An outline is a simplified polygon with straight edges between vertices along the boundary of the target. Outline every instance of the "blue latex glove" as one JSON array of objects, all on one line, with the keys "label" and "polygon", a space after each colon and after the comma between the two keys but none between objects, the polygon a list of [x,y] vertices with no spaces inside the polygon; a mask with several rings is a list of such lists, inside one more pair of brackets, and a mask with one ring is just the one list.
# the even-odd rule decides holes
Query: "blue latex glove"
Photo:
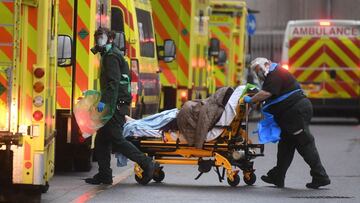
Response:
[{"label": "blue latex glove", "polygon": [[98,112],[102,112],[104,110],[105,104],[106,103],[99,102],[97,106],[97,108]]},{"label": "blue latex glove", "polygon": [[245,96],[244,98],[244,102],[247,103],[251,103],[252,101],[251,102],[252,98],[249,96]]}]

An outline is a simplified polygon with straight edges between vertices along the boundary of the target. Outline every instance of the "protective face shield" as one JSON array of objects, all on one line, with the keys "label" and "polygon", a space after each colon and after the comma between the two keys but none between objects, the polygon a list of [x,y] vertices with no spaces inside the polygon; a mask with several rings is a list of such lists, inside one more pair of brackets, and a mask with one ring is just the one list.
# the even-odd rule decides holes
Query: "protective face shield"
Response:
[{"label": "protective face shield", "polygon": [[269,72],[269,68],[271,63],[271,61],[265,58],[255,58],[251,63],[250,67],[252,71],[254,71],[259,79],[259,80],[264,81],[265,79],[265,78]]},{"label": "protective face shield", "polygon": [[105,49],[105,47],[108,41],[108,37],[105,33],[101,33],[103,34],[96,36],[96,44],[92,49],[91,47],[91,51],[93,54],[97,54],[99,51],[100,53],[103,52]]}]

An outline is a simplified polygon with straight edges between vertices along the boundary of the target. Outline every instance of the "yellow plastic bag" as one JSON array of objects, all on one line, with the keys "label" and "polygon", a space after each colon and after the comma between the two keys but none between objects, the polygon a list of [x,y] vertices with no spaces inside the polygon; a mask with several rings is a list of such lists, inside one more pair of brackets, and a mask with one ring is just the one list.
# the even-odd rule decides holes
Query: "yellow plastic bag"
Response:
[{"label": "yellow plastic bag", "polygon": [[78,125],[82,133],[84,138],[88,137],[95,133],[98,129],[105,125],[107,121],[109,121],[113,115],[114,111],[109,108],[106,104],[104,109],[101,113],[97,111],[97,105],[100,100],[101,96],[100,92],[93,90],[89,90],[83,93],[83,98],[74,105],[73,112]]}]

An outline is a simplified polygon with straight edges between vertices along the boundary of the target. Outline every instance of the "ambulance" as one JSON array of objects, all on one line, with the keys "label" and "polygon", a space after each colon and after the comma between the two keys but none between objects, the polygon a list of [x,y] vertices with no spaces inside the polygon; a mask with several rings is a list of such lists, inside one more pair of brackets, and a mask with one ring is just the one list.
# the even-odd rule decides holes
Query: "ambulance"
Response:
[{"label": "ambulance", "polygon": [[115,41],[122,50],[131,70],[132,81],[131,82],[132,106],[131,117],[138,118],[155,113],[159,110],[160,86],[158,60],[172,61],[175,57],[175,50],[173,41],[169,40],[165,41],[163,45],[157,46],[155,38],[152,17],[152,10],[150,1],[144,0],[123,1],[119,0],[59,0],[59,35],[63,37],[59,47],[63,47],[63,60],[59,63],[57,79],[57,115],[56,128],[58,132],[56,139],[56,171],[89,171],[91,167],[91,157],[94,140],[94,136],[84,139],[72,113],[72,108],[81,97],[84,91],[93,89],[99,90],[100,59],[99,55],[93,55],[90,50],[94,45],[94,32],[99,27],[106,27],[116,32],[117,37]]},{"label": "ambulance", "polygon": [[191,0],[177,1],[152,0],[151,2],[153,9],[153,18],[155,26],[155,31],[157,39],[165,40],[170,39],[174,39],[176,46],[176,61],[169,63],[160,62],[160,79],[162,87],[161,98],[161,109],[165,109],[180,108],[183,103],[189,99],[202,98],[206,98],[209,92],[209,84],[208,80],[211,76],[209,66],[208,56],[209,36],[208,28],[209,16],[211,11],[210,7],[209,0],[190,1]]},{"label": "ambulance", "polygon": [[229,86],[233,87],[240,85],[245,64],[247,34],[246,29],[247,9],[246,2],[240,1],[211,0],[211,13],[209,22],[210,38],[220,40],[220,59],[223,54],[225,54],[226,58],[223,63],[214,61],[218,63],[212,63],[215,82],[215,88],[217,89],[224,86]]},{"label": "ambulance", "polygon": [[153,13],[157,9],[152,7],[152,1],[148,0],[134,0],[130,1],[112,0],[111,11],[111,29],[119,33],[125,33],[125,38],[126,48],[125,59],[129,62],[129,66],[131,70],[131,85],[132,101],[131,105],[132,109],[131,116],[135,118],[139,118],[159,112],[160,98],[160,75],[159,61],[163,63],[168,63],[174,60],[176,55],[175,44],[173,40],[169,38],[163,39],[155,39],[155,30],[153,20]]},{"label": "ambulance", "polygon": [[0,11],[1,15],[0,22],[0,201],[11,202],[40,202],[41,192],[48,190],[48,183],[54,173],[54,152],[56,131],[55,126],[56,104],[55,97],[56,90],[57,42],[58,0],[43,1],[37,0],[14,0],[12,1],[0,1]]},{"label": "ambulance", "polygon": [[313,103],[315,115],[324,116],[335,116],[356,117],[360,120],[360,21],[350,20],[300,20],[296,21],[289,21],[285,32],[282,57],[282,66],[290,71],[300,83],[302,88]]}]

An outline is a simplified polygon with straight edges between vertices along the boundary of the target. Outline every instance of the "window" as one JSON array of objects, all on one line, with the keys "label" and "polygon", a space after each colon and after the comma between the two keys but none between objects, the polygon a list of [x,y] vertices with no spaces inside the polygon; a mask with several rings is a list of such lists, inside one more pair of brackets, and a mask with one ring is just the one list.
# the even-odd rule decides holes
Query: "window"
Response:
[{"label": "window", "polygon": [[103,27],[109,27],[109,24],[108,19],[109,21],[108,14],[108,6],[109,6],[107,1],[103,1],[97,0],[96,11],[96,28]]},{"label": "window", "polygon": [[138,22],[138,26],[140,43],[140,55],[146,57],[154,57],[154,43],[155,43],[153,31],[152,26],[152,21],[150,13],[144,10],[140,9],[136,9],[136,13]]},{"label": "window", "polygon": [[118,8],[112,8],[111,11],[111,29],[116,32],[124,32],[124,27],[123,12]]}]

